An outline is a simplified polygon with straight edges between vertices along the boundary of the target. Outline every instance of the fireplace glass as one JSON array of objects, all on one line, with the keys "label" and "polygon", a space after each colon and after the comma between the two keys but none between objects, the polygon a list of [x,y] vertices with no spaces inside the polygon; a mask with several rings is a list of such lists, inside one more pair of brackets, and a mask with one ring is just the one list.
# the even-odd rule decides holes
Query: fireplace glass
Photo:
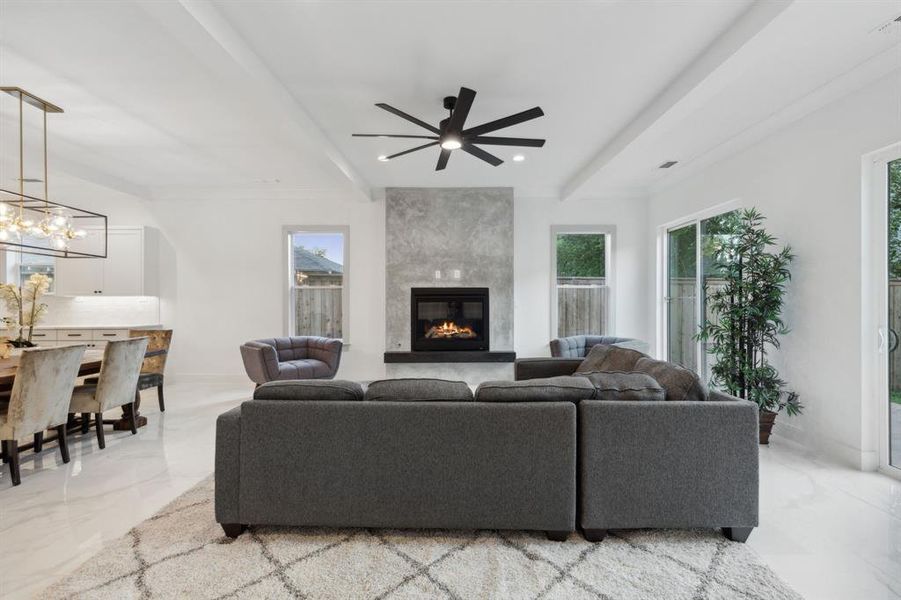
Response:
[{"label": "fireplace glass", "polygon": [[413,288],[411,299],[411,347],[413,351],[431,351],[475,350],[487,351],[489,347],[488,326],[488,288]]}]

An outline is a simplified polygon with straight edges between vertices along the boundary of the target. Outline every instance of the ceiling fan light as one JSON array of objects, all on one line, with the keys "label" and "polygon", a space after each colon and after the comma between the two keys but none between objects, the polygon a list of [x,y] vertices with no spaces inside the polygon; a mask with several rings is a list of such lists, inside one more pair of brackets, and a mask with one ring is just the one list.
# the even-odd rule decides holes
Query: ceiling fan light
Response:
[{"label": "ceiling fan light", "polygon": [[454,150],[462,148],[462,142],[459,138],[450,136],[443,139],[440,145],[443,149],[448,150]]},{"label": "ceiling fan light", "polygon": [[517,154],[512,157],[513,161],[517,162],[521,162],[525,160],[525,156],[521,154]]}]

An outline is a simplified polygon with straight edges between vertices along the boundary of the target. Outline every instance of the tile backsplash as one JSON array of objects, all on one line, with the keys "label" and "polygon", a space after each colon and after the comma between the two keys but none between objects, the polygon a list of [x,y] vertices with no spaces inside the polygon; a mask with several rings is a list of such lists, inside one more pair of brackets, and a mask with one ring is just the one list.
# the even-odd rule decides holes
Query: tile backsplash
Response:
[{"label": "tile backsplash", "polygon": [[[90,327],[150,325],[160,323],[160,305],[158,297],[144,296],[121,296],[117,297],[85,296],[74,297],[47,295],[40,300],[48,305],[48,310],[38,327]],[[2,314],[6,314],[6,309],[2,306]]]}]

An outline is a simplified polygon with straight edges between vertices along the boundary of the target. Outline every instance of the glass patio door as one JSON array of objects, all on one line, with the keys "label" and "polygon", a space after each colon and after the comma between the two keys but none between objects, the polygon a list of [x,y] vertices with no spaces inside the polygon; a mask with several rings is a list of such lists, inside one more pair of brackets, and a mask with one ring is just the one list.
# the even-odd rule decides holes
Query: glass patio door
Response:
[{"label": "glass patio door", "polygon": [[667,277],[666,288],[667,344],[667,359],[692,370],[697,370],[698,345],[694,337],[698,330],[698,290],[697,273],[698,251],[698,227],[696,223],[667,231]]},{"label": "glass patio door", "polygon": [[890,466],[901,468],[901,352],[898,335],[901,330],[901,159],[888,163],[888,287],[887,291],[888,323],[887,347],[888,353],[888,435],[888,462]]}]

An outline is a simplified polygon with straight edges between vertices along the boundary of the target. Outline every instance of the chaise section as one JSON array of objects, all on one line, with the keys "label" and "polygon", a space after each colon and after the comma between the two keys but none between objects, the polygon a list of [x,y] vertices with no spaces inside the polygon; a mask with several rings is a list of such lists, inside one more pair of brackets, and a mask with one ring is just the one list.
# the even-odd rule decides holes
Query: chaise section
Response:
[{"label": "chaise section", "polygon": [[490,403],[470,402],[375,402],[251,400],[220,417],[217,430],[216,483],[217,519],[231,536],[249,524],[343,527],[545,530],[555,537],[575,529],[576,491],[576,406],[570,402]]},{"label": "chaise section", "polygon": [[756,404],[713,391],[708,402],[653,401],[639,402],[587,400],[579,404],[579,472],[580,524],[589,539],[600,540],[608,529],[722,527],[729,538],[743,542],[758,523],[758,410]]}]

